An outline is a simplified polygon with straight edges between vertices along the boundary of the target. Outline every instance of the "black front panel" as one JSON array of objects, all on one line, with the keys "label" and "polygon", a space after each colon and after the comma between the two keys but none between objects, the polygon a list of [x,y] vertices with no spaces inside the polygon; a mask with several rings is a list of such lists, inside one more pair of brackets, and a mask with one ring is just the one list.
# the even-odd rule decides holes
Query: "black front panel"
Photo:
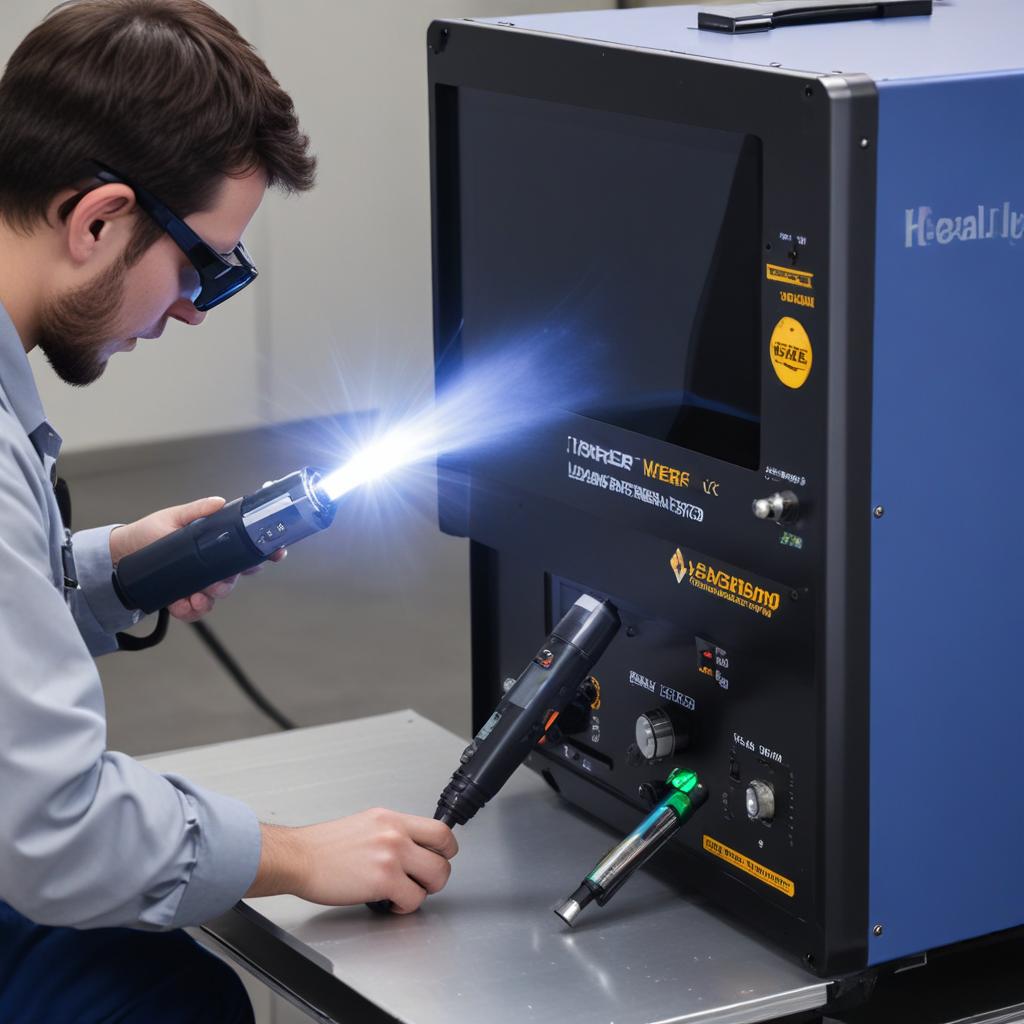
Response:
[{"label": "black front panel", "polygon": [[[536,644],[582,590],[615,601],[625,626],[598,665],[599,705],[531,760],[567,797],[620,828],[633,827],[645,808],[645,787],[677,766],[698,770],[712,797],[660,860],[662,869],[713,894],[824,970],[863,962],[866,879],[848,872],[840,895],[827,907],[822,895],[833,887],[824,840],[836,796],[824,737],[829,706],[849,701],[844,676],[831,685],[824,666],[844,654],[828,627],[827,596],[834,575],[827,528],[830,501],[847,502],[828,455],[841,424],[831,424],[830,278],[834,131],[828,95],[814,80],[451,23],[431,56],[435,220],[435,315],[439,389],[482,373],[511,354],[538,369],[537,409],[499,449],[465,455],[442,464],[442,526],[474,539],[474,719],[482,722]],[[861,687],[835,777],[850,780],[866,762],[865,687]],[[780,523],[754,517],[753,503],[789,491],[797,504]],[[862,804],[845,814],[843,842],[863,854]],[[567,886],[589,865],[567,866]]]}]

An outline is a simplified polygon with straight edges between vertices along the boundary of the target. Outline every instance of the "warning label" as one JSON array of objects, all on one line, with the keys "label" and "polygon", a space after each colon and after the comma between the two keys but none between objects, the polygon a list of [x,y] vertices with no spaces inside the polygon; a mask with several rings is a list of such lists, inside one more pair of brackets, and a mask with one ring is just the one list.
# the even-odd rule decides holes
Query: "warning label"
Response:
[{"label": "warning label", "polygon": [[779,380],[787,387],[797,389],[803,386],[811,371],[813,355],[810,339],[803,325],[793,317],[782,317],[774,328],[770,341],[770,356],[772,365]]},{"label": "warning label", "polygon": [[707,835],[703,835],[703,848],[707,852],[790,897],[795,896],[795,885],[792,881],[712,838]]},{"label": "warning label", "polygon": [[792,286],[808,289],[812,289],[814,274],[809,272],[796,270],[791,268],[768,263],[766,267],[766,274],[768,279]]},{"label": "warning label", "polygon": [[690,585],[722,599],[738,605],[770,619],[781,605],[781,592],[757,584],[737,574],[718,567],[704,560],[689,558],[678,547],[669,561],[678,584],[688,580]]}]

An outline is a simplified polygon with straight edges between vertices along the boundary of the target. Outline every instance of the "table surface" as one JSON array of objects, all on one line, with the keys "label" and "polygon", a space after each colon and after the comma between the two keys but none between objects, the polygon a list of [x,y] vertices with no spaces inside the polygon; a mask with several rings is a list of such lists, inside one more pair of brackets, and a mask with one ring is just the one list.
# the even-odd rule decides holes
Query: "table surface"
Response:
[{"label": "table surface", "polygon": [[[551,912],[618,837],[570,808],[524,767],[471,823],[456,831],[461,846],[449,885],[412,916],[376,916],[365,908],[323,908],[289,896],[251,900],[238,906],[233,919],[261,936],[259,955],[248,954],[257,972],[272,982],[277,974],[276,960],[302,959],[321,980],[406,1024],[496,1024],[558,1020],[560,1024],[651,1024],[669,1021],[732,1024],[769,1020],[825,1005],[827,983],[646,871],[639,872],[606,908],[589,907],[571,932]],[[376,806],[430,816],[466,742],[413,712],[407,711],[154,756],[146,763],[157,771],[173,771],[249,803],[264,822],[286,825],[308,824]]]}]

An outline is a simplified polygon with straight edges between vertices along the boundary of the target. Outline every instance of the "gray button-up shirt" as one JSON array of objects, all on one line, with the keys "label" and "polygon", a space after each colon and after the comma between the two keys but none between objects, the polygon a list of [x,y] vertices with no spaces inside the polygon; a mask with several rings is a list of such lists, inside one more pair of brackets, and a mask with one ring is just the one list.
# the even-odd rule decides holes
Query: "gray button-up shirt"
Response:
[{"label": "gray button-up shirt", "polygon": [[126,755],[107,751],[104,699],[94,657],[117,649],[113,634],[133,623],[134,615],[125,611],[113,589],[108,527],[76,533],[71,539],[72,565],[80,589],[66,588],[62,548],[65,536],[50,477],[62,440],[46,420],[27,356],[7,313],[0,306],[0,898],[37,923],[83,927],[116,926],[167,928],[195,924],[226,911],[242,896],[255,878],[260,852],[260,828],[252,811],[236,800],[205,790],[176,775],[157,775]]}]

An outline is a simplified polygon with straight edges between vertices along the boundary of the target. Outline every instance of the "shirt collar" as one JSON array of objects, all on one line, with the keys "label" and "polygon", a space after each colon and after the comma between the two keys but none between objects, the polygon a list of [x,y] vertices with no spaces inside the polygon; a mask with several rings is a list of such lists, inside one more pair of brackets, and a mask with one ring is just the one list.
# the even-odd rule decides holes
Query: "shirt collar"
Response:
[{"label": "shirt collar", "polygon": [[5,309],[0,304],[0,386],[9,406],[41,457],[49,456],[56,459],[63,441],[47,420],[28,358],[14,325]]}]

